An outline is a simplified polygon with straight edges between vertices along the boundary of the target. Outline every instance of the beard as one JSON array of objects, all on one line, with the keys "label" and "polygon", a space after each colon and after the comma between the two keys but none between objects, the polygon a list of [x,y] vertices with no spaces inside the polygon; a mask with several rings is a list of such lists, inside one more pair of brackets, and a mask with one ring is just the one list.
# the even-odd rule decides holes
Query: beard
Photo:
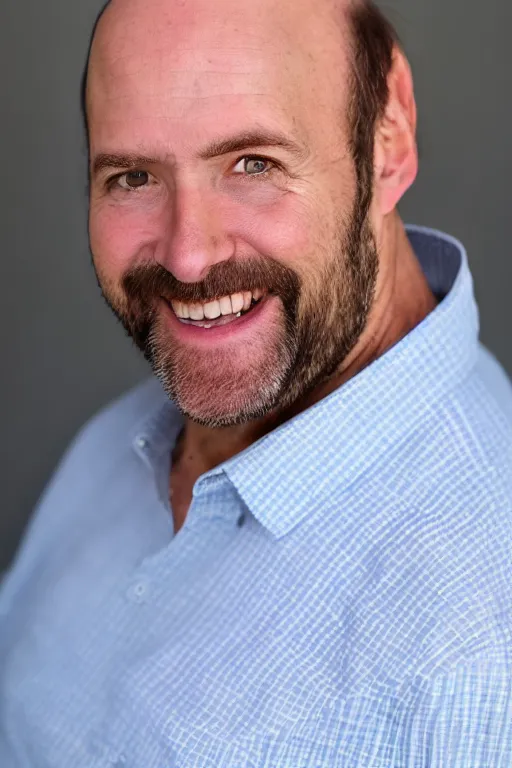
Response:
[{"label": "beard", "polygon": [[[368,194],[358,194],[349,221],[340,224],[332,245],[321,254],[315,254],[318,271],[306,282],[293,270],[263,253],[256,258],[224,261],[213,266],[204,280],[197,283],[182,283],[161,265],[153,262],[138,265],[124,274],[120,289],[98,279],[105,300],[150,364],[168,396],[189,419],[209,428],[228,427],[261,418],[275,411],[284,411],[334,375],[356,344],[365,327],[372,304],[378,272],[378,254],[368,215],[370,201]],[[264,324],[255,323],[249,339],[216,345],[210,350],[182,343],[172,337],[162,311],[162,301],[205,302],[218,297],[262,288],[268,296],[278,299],[279,309]],[[264,339],[259,325],[265,327]]]}]

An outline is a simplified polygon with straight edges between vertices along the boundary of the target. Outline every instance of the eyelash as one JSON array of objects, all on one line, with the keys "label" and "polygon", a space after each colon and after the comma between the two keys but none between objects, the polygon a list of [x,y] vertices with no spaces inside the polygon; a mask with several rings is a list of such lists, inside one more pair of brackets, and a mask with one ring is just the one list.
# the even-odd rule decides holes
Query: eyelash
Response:
[{"label": "eyelash", "polygon": [[[275,170],[282,170],[278,162],[273,159],[260,155],[243,155],[236,160],[233,167],[235,167],[243,160],[247,161],[256,160],[261,160],[269,163],[271,167],[266,171],[262,173],[258,174],[245,174],[245,178],[251,179],[255,179],[267,176],[270,173]],[[238,175],[243,176],[244,174],[235,174]]]},{"label": "eyelash", "polygon": [[[107,190],[110,191],[118,184],[119,180],[126,176],[130,173],[135,173],[140,171],[142,169],[134,168],[119,174],[116,174],[106,179],[105,184]],[[120,184],[119,188],[127,192],[136,192],[140,189],[143,189],[144,187],[128,189],[120,187]],[[152,176],[147,172],[150,177]]]},{"label": "eyelash", "polygon": [[[236,167],[242,160],[250,161],[251,160],[262,160],[270,164],[271,166],[268,170],[260,174],[236,174],[252,181],[267,177],[272,171],[278,170],[282,170],[280,164],[275,160],[262,155],[241,155],[235,162],[232,167]],[[141,171],[141,169],[134,168],[113,176],[107,179],[105,183],[108,191],[111,191],[119,181],[121,179],[131,173]],[[146,185],[137,188],[137,187],[130,189],[119,187],[125,191],[132,193],[144,189]],[[152,175],[147,172],[150,177]]]}]

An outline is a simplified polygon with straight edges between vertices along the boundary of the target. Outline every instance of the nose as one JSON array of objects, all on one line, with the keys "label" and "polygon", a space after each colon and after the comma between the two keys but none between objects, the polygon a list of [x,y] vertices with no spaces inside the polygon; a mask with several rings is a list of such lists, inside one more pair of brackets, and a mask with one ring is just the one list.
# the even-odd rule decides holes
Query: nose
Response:
[{"label": "nose", "polygon": [[223,224],[218,201],[213,200],[213,195],[198,189],[188,189],[176,190],[167,228],[167,234],[159,259],[160,263],[180,281],[192,283],[202,281],[212,266],[231,257],[234,253],[234,242],[228,235]]}]

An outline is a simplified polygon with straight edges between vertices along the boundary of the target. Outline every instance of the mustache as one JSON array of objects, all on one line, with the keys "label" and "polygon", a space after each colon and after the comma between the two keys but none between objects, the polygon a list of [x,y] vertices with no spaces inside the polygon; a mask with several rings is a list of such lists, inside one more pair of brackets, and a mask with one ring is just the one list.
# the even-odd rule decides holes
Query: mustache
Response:
[{"label": "mustache", "polygon": [[291,269],[275,261],[269,257],[261,257],[243,261],[229,260],[213,265],[204,280],[193,283],[181,282],[169,271],[161,265],[153,262],[135,266],[124,275],[122,282],[124,291],[128,299],[147,306],[154,298],[161,297],[167,301],[180,301],[188,303],[204,303],[235,293],[260,289],[280,297],[286,306],[295,305],[301,288],[301,282],[298,275]]}]

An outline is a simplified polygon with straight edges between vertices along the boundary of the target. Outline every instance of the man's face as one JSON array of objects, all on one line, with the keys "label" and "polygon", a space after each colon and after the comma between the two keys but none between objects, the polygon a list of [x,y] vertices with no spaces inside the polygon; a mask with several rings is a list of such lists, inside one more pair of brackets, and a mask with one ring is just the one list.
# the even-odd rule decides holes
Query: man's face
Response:
[{"label": "man's face", "polygon": [[185,4],[172,0],[114,0],[102,21],[93,47],[88,87],[91,170],[90,238],[95,267],[105,298],[153,366],[169,395],[190,418],[212,427],[244,422],[288,406],[334,373],[352,349],[364,328],[376,281],[377,257],[367,211],[363,209],[349,146],[349,53],[328,4],[292,1],[200,0]]}]

